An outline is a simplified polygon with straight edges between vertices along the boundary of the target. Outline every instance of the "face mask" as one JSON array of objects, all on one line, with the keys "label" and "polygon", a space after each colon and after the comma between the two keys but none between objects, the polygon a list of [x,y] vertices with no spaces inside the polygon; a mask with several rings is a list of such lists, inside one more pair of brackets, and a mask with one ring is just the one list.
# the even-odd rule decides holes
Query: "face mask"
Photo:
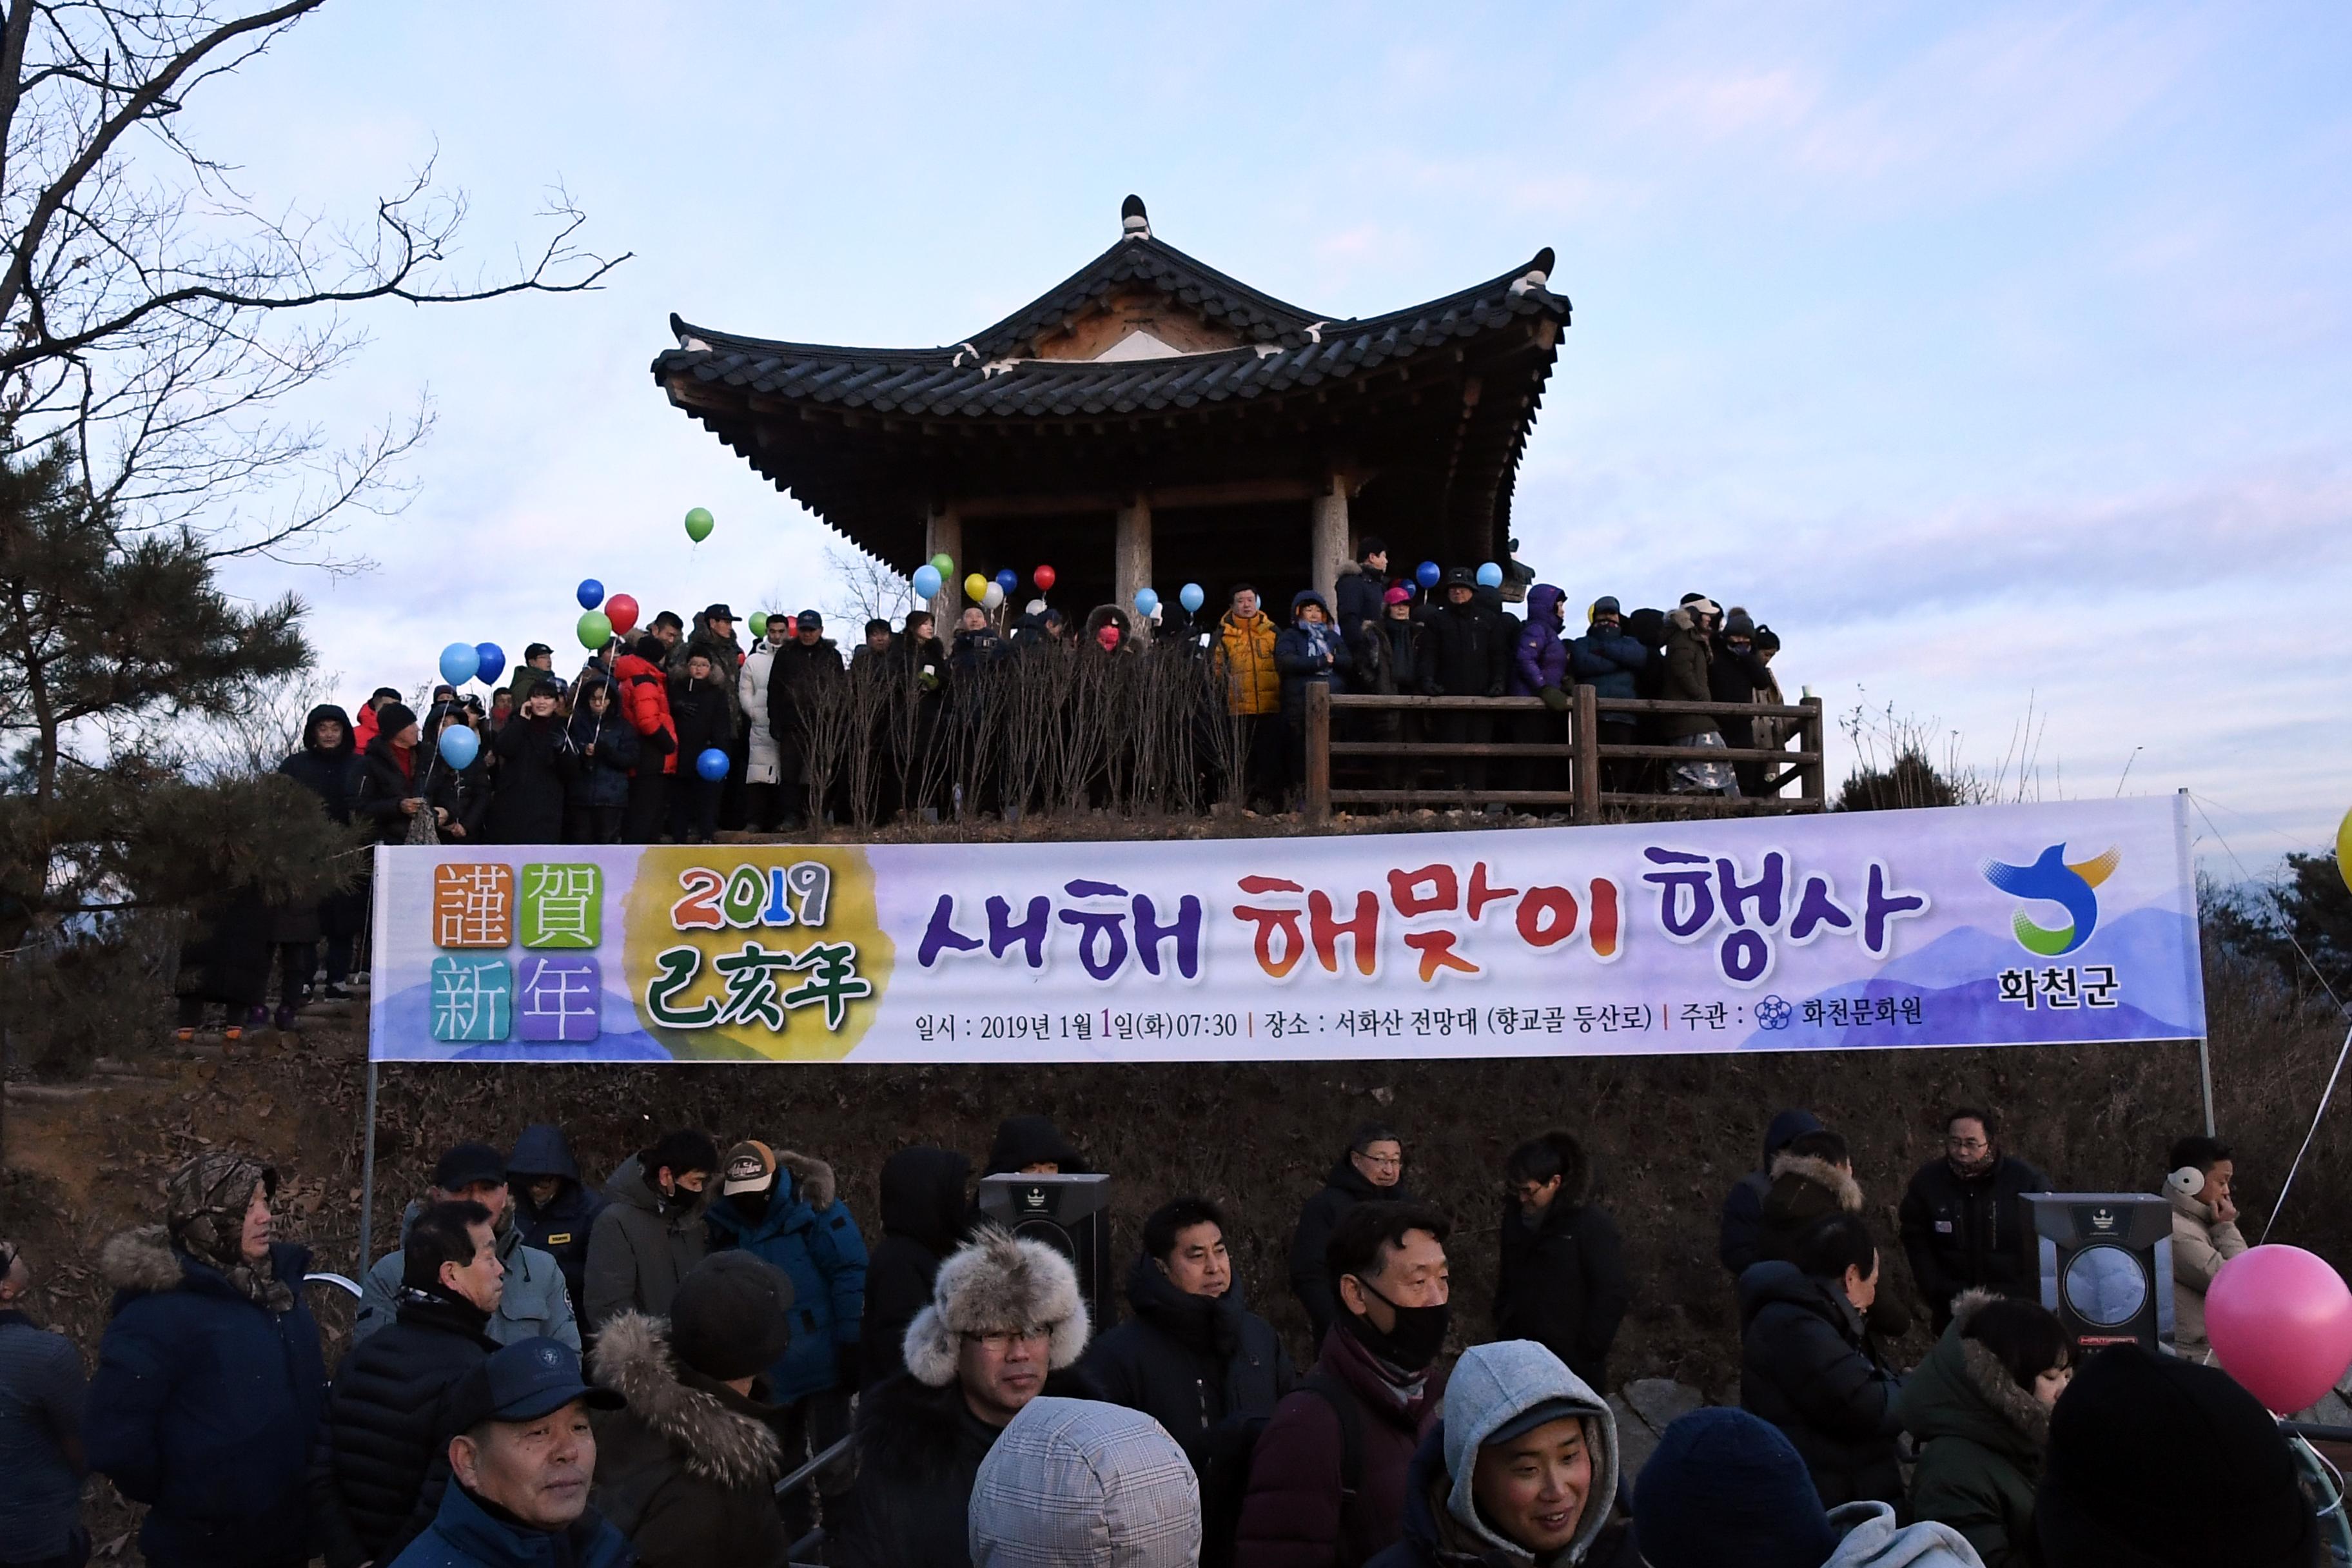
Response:
[{"label": "face mask", "polygon": [[739,1216],[747,1221],[755,1221],[765,1216],[770,1194],[764,1190],[726,1194],[726,1201]]},{"label": "face mask", "polygon": [[1349,1327],[1375,1356],[1406,1372],[1418,1373],[1432,1364],[1442,1348],[1450,1324],[1450,1302],[1431,1306],[1407,1307],[1392,1301],[1359,1276],[1357,1280],[1363,1290],[1390,1307],[1396,1319],[1394,1329],[1383,1331],[1374,1325],[1368,1315],[1348,1313]]}]

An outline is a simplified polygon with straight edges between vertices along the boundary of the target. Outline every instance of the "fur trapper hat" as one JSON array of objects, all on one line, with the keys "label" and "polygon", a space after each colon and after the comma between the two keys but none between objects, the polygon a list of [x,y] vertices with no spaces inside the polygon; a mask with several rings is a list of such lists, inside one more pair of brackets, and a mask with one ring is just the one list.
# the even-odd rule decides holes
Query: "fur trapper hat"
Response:
[{"label": "fur trapper hat", "polygon": [[1015,1237],[999,1226],[984,1226],[941,1265],[935,1282],[933,1300],[910,1323],[902,1344],[907,1369],[922,1384],[939,1389],[955,1381],[960,1336],[1043,1327],[1051,1329],[1048,1370],[1063,1370],[1076,1363],[1087,1344],[1091,1325],[1073,1265],[1065,1256],[1041,1241]]}]

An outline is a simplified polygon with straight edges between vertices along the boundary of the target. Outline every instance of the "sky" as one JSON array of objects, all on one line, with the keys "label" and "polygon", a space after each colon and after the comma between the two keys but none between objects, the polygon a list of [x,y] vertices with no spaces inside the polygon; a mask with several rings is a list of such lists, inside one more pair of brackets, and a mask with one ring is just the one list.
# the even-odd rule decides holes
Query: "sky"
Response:
[{"label": "sky", "polygon": [[[263,195],[348,219],[426,160],[470,203],[463,268],[509,267],[558,179],[590,215],[586,244],[632,257],[597,294],[356,313],[370,348],[299,410],[344,440],[429,396],[437,420],[399,516],[357,518],[333,546],[373,563],[352,574],[249,563],[229,574],[240,595],[299,591],[340,694],[423,681],[449,640],[570,644],[573,583],[591,575],[655,608],[827,602],[826,531],[668,405],[647,374],[671,311],[719,329],[805,341],[915,347],[958,341],[1031,299],[1113,241],[1122,196],[1141,194],[1158,236],[1262,289],[1334,318],[1394,310],[1509,270],[1547,245],[1575,311],[1518,479],[1520,555],[1570,596],[1665,604],[1694,589],[1749,609],[1783,637],[1779,673],[1884,739],[1893,715],[2025,799],[2194,791],[2201,841],[2257,868],[2288,848],[2322,848],[2352,799],[2352,680],[2343,626],[2352,585],[2351,12],[2338,5],[1628,6],[863,6],[335,4],[190,109],[191,131]],[[719,525],[697,548],[680,521],[698,504]],[[1857,744],[1833,736],[1833,781]]]}]

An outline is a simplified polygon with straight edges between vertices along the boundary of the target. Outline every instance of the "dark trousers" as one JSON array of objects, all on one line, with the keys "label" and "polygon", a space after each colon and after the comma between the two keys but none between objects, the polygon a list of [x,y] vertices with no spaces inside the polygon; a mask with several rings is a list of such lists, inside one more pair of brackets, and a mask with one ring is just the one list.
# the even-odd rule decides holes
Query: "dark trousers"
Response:
[{"label": "dark trousers", "polygon": [[[318,948],[316,943],[284,943],[279,946],[278,957],[281,967],[280,997],[283,1007],[298,1009],[309,999],[311,981],[317,968]],[[349,944],[346,941],[345,949],[347,965]]]},{"label": "dark trousers", "polygon": [[[1514,758],[1515,765],[1505,773],[1515,789],[1532,791],[1563,791],[1569,788],[1567,759],[1563,756]],[[1511,734],[1514,743],[1533,744],[1537,743],[1565,744],[1570,740],[1568,716],[1548,710],[1515,713],[1511,717]]]},{"label": "dark trousers", "polygon": [[666,820],[670,775],[659,772],[655,764],[646,763],[631,778],[624,822],[624,841],[632,844],[652,844],[660,840]]},{"label": "dark trousers", "polygon": [[575,844],[615,844],[621,842],[627,807],[624,805],[593,805],[573,802],[566,805],[566,842]]},{"label": "dark trousers", "polygon": [[[1491,740],[1492,721],[1487,714],[1455,710],[1440,710],[1432,715],[1432,741],[1443,743],[1485,743]],[[1447,787],[1458,791],[1481,791],[1486,788],[1488,772],[1487,759],[1481,757],[1446,756],[1444,760]]]},{"label": "dark trousers", "polygon": [[[788,1474],[848,1434],[851,1425],[850,1397],[838,1390],[827,1390],[804,1397],[783,1408],[781,1436],[782,1467]],[[855,1475],[854,1461],[845,1455],[844,1460],[819,1472],[811,1486],[800,1488],[778,1502],[787,1533],[795,1542],[807,1534],[818,1521],[814,1501],[822,1501],[828,1527],[838,1530],[848,1486]]]},{"label": "dark trousers", "polygon": [[1284,726],[1280,713],[1247,716],[1241,720],[1243,742],[1238,760],[1243,769],[1243,797],[1244,804],[1264,800],[1279,808],[1291,783],[1285,762]]},{"label": "dark trousers", "polygon": [[711,842],[717,827],[723,782],[706,781],[698,774],[673,775],[669,791],[668,825],[670,837],[679,843]]},{"label": "dark trousers", "polygon": [[748,786],[746,783],[749,741],[748,734],[738,734],[725,747],[730,758],[730,771],[723,781],[717,810],[719,823],[731,831],[741,830],[746,825],[749,809]]}]

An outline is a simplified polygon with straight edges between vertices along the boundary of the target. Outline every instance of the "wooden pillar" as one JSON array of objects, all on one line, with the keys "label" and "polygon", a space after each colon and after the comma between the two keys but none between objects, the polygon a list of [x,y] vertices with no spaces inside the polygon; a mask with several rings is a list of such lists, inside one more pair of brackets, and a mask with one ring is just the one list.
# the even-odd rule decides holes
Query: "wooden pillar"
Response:
[{"label": "wooden pillar", "polygon": [[1309,680],[1305,687],[1304,780],[1303,785],[1305,814],[1308,825],[1318,827],[1328,826],[1330,815],[1330,687],[1326,680]]},{"label": "wooden pillar", "polygon": [[1134,601],[1137,591],[1150,585],[1153,569],[1152,555],[1151,509],[1149,494],[1138,492],[1116,514],[1115,539],[1114,603],[1135,620],[1139,640],[1149,640],[1149,622],[1136,614]]},{"label": "wooden pillar", "polygon": [[933,508],[927,518],[925,560],[944,552],[952,558],[955,569],[947,574],[940,593],[930,600],[929,606],[935,617],[934,634],[945,644],[951,642],[963,604],[961,582],[965,571],[961,548],[961,516],[952,507]]},{"label": "wooden pillar", "polygon": [[1806,716],[1801,721],[1803,750],[1813,756],[1814,761],[1801,765],[1801,797],[1814,810],[1825,810],[1825,765],[1823,760],[1823,710],[1822,700],[1809,694],[1802,699],[1800,705],[1806,710]]},{"label": "wooden pillar", "polygon": [[1336,473],[1330,476],[1326,491],[1311,500],[1312,535],[1311,585],[1325,596],[1336,616],[1336,580],[1339,572],[1349,563],[1351,553],[1346,477]]},{"label": "wooden pillar", "polygon": [[1573,687],[1573,783],[1576,797],[1576,817],[1589,824],[1599,820],[1601,786],[1596,689],[1592,686],[1580,683]]}]

